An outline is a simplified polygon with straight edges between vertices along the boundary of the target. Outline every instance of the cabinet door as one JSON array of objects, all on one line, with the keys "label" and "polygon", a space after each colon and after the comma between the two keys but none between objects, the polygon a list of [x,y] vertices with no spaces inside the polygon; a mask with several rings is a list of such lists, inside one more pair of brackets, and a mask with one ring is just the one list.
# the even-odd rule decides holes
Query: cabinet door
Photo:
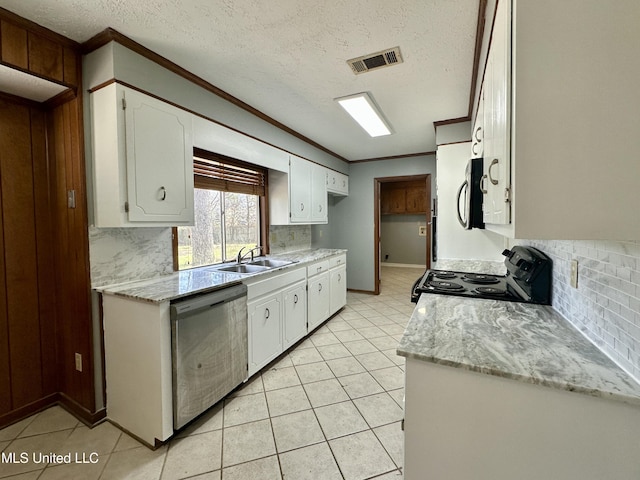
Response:
[{"label": "cabinet door", "polygon": [[305,160],[295,157],[291,157],[290,164],[289,182],[290,188],[290,218],[291,222],[298,222],[302,223],[307,222],[311,219],[311,163]]},{"label": "cabinet door", "polygon": [[341,308],[346,305],[346,265],[342,265],[342,266],[334,268],[330,270],[330,312],[331,316]]},{"label": "cabinet door", "polygon": [[343,195],[348,195],[349,191],[349,178],[348,176],[343,174],[339,174],[339,183],[340,193],[345,194]]},{"label": "cabinet door", "polygon": [[329,317],[330,303],[329,305],[330,295],[330,283],[329,272],[326,272],[309,278],[308,283],[308,331],[311,331]]},{"label": "cabinet door", "polygon": [[484,127],[484,88],[481,88],[477,112],[476,113],[472,135],[471,158],[482,158],[484,145],[483,139],[484,133],[483,129]]},{"label": "cabinet door", "polygon": [[307,333],[307,314],[306,291],[306,282],[302,282],[297,285],[290,287],[283,292],[283,303],[284,307],[283,318],[283,349],[287,349]]},{"label": "cabinet door", "polygon": [[122,91],[126,102],[125,116],[127,169],[127,186],[130,221],[167,221],[176,224],[194,224],[193,203],[193,149],[191,115],[184,111],[135,91],[127,89]]},{"label": "cabinet door", "polygon": [[406,188],[394,188],[392,189],[386,189],[381,192],[381,214],[399,214],[405,212],[406,204]]},{"label": "cabinet door", "polygon": [[332,170],[327,170],[327,192],[340,195],[348,195],[348,176]]},{"label": "cabinet door", "polygon": [[325,168],[319,165],[311,164],[311,197],[312,202],[311,221],[316,222],[328,222],[327,205],[327,193]]},{"label": "cabinet door", "polygon": [[426,213],[427,209],[426,190],[423,184],[422,186],[411,187],[407,187],[406,191],[406,195],[405,202],[406,208],[404,213],[417,214]]},{"label": "cabinet door", "polygon": [[499,2],[486,71],[485,82],[485,89],[490,96],[484,110],[489,109],[489,127],[485,132],[485,137],[488,141],[485,146],[484,169],[485,178],[483,184],[487,192],[484,198],[484,223],[506,224],[510,222],[510,117],[510,73],[511,69],[509,36],[510,28],[509,2]]},{"label": "cabinet door", "polygon": [[248,302],[248,335],[249,376],[256,372],[272,360],[276,358],[282,351],[281,318],[281,299],[280,295],[276,295],[254,302]]}]

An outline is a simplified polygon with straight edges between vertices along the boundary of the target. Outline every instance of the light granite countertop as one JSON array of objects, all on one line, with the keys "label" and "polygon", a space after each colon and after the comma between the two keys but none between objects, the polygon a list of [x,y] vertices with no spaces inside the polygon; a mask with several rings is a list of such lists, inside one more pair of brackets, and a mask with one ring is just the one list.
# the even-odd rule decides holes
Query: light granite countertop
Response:
[{"label": "light granite countertop", "polygon": [[422,294],[418,302],[397,349],[399,355],[406,357],[513,379],[524,382],[613,399],[640,406],[640,385],[588,340],[564,318],[549,306],[431,294]]},{"label": "light granite countertop", "polygon": [[126,297],[135,300],[153,303],[160,303],[196,294],[213,291],[240,283],[245,279],[268,274],[288,268],[306,264],[336,255],[346,253],[346,250],[338,249],[309,249],[275,255],[269,255],[268,258],[287,260],[295,263],[285,266],[251,274],[250,275],[219,271],[219,268],[230,264],[194,268],[155,278],[135,281],[101,287],[96,289],[100,293]]}]

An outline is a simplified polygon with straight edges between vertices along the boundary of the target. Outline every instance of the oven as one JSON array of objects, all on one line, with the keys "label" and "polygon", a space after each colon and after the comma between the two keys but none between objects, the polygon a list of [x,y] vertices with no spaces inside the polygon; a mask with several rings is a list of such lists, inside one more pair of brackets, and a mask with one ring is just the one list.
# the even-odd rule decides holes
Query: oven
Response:
[{"label": "oven", "polygon": [[468,297],[550,305],[551,297],[552,260],[541,251],[529,246],[516,246],[511,249],[502,251],[505,257],[506,275],[499,275],[443,270],[428,270],[414,283],[411,293],[411,301],[416,303],[422,293],[432,293]]}]

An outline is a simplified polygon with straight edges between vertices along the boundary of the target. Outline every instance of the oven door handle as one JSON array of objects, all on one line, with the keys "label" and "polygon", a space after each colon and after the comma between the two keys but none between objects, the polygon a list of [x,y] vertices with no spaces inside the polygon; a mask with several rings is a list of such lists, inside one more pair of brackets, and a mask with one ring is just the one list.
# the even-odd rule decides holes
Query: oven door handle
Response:
[{"label": "oven door handle", "polygon": [[[458,220],[462,227],[466,229],[467,227],[466,221],[463,219],[460,210],[460,201],[463,190],[465,191],[465,197],[466,195],[466,187],[468,187],[468,182],[466,179],[459,188],[457,194],[457,199],[456,204],[457,202],[457,209],[456,207]],[[465,202],[466,204],[466,200],[465,198]]]}]

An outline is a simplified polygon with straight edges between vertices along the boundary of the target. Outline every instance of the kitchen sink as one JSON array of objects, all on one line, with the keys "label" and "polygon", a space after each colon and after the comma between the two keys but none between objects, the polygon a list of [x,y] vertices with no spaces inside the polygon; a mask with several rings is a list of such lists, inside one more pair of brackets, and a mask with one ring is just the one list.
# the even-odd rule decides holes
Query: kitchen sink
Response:
[{"label": "kitchen sink", "polygon": [[267,270],[271,267],[261,265],[245,264],[235,264],[217,269],[219,271],[226,272],[230,272],[242,274],[248,274],[262,272]]},{"label": "kitchen sink", "polygon": [[259,266],[269,268],[276,268],[284,266],[291,264],[296,262],[285,260],[279,260],[268,258],[261,258],[263,259],[254,260],[247,265],[255,266]]}]

